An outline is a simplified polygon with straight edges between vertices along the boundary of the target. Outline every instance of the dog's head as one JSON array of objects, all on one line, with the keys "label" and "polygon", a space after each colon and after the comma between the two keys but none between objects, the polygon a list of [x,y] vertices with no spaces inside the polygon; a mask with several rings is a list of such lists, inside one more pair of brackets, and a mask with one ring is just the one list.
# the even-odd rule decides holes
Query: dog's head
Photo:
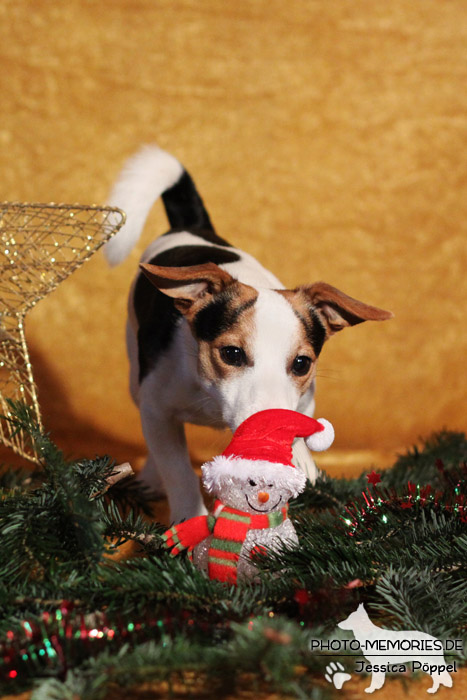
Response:
[{"label": "dog's head", "polygon": [[384,320],[392,317],[391,313],[355,300],[323,281],[289,290],[256,289],[240,282],[213,262],[201,265],[185,267],[164,267],[148,264],[141,265],[146,276],[160,291],[173,298],[175,306],[188,322],[199,347],[198,365],[201,379],[222,407],[224,421],[233,429],[249,416],[258,411],[269,408],[283,408],[297,410],[300,400],[308,391],[315,376],[317,360],[325,341],[341,329],[369,320]]}]

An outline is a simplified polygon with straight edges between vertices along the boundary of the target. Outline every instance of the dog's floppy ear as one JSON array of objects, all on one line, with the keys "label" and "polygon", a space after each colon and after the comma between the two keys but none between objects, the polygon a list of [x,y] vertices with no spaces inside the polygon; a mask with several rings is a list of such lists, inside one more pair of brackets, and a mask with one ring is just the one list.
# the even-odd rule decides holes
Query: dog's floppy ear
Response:
[{"label": "dog's floppy ear", "polygon": [[207,263],[193,266],[177,267],[168,267],[142,263],[139,267],[152,284],[163,293],[173,298],[176,307],[182,314],[189,314],[194,304],[207,296],[211,296],[221,291],[227,286],[235,281],[231,275],[214,263]]},{"label": "dog's floppy ear", "polygon": [[378,321],[387,320],[393,317],[392,312],[368,305],[347,295],[333,286],[323,282],[318,282],[308,286],[301,287],[324,323],[328,336],[332,335],[346,327],[355,325],[369,320]]}]

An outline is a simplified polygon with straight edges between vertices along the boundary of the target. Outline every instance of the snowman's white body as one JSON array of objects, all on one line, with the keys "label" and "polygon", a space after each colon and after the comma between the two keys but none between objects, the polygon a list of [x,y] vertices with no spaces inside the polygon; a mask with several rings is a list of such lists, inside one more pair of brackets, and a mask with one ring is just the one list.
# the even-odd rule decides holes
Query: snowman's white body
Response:
[{"label": "snowman's white body", "polygon": [[[242,546],[237,567],[237,575],[238,579],[254,579],[258,568],[254,565],[251,553],[257,545],[261,545],[273,550],[280,549],[282,544],[298,545],[298,538],[294,526],[288,517],[283,522],[274,528],[270,528],[257,530],[253,529],[248,531]],[[208,554],[212,537],[211,535],[194,548],[193,557],[193,561],[197,568],[208,574]]]},{"label": "snowman's white body", "polygon": [[[208,482],[209,464],[203,467],[204,483],[208,491],[217,497],[221,503],[249,515],[268,514],[281,511],[297,493],[296,485],[290,485],[290,475],[283,475],[283,471],[293,471],[291,467],[281,467],[278,475],[272,467],[265,473],[258,474],[258,465],[249,462],[247,474],[237,475],[232,474],[218,480],[212,485]],[[263,546],[269,549],[280,549],[282,544],[298,545],[298,539],[295,529],[290,519],[286,517],[280,524],[275,527],[248,530],[240,552],[237,568],[237,578],[255,578],[257,571],[251,553],[256,546]],[[208,573],[208,557],[212,536],[208,536],[193,549],[193,563],[200,569]],[[300,481],[303,477],[303,489],[305,478],[300,471]]]},{"label": "snowman's white body", "polygon": [[[298,545],[298,538],[293,525],[287,515],[286,505],[305,489],[306,475],[292,464],[292,443],[295,438],[304,438],[308,449],[320,451],[330,447],[334,436],[332,425],[324,419],[317,420],[287,409],[269,409],[250,416],[237,429],[230,444],[223,452],[202,466],[202,481],[207,492],[218,499],[212,516],[197,518],[196,524],[188,521],[169,529],[163,536],[166,548],[172,547],[172,555],[187,548],[192,552],[194,565],[218,580],[234,583],[239,579],[258,579],[256,549],[279,550],[283,547]],[[212,517],[225,519],[225,522],[212,522]],[[211,553],[211,544],[214,537],[218,540]]]}]

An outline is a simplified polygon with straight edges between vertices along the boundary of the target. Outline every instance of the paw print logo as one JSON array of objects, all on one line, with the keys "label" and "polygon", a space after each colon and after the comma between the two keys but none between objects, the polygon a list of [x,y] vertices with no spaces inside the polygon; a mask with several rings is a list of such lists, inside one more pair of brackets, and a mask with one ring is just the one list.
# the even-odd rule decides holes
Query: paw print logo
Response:
[{"label": "paw print logo", "polygon": [[345,672],[344,666],[339,662],[336,663],[332,662],[326,666],[326,670],[325,679],[330,683],[337,689],[340,690],[347,681],[351,679],[351,675]]}]

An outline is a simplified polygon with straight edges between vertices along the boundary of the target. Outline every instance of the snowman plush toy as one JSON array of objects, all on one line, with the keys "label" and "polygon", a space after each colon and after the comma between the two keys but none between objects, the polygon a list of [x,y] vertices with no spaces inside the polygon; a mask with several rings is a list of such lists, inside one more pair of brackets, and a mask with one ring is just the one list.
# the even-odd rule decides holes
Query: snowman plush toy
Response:
[{"label": "snowman plush toy", "polygon": [[296,437],[304,438],[309,450],[320,451],[327,449],[333,442],[334,432],[331,424],[325,419],[317,420],[291,410],[283,409],[268,409],[252,415],[239,426],[230,443],[223,453],[202,466],[202,480],[206,491],[216,497],[213,510],[209,515],[195,517],[172,527],[163,534],[165,545],[173,556],[186,549],[195,566],[212,578],[234,585],[238,579],[254,579],[257,573],[254,558],[267,548],[279,548],[282,542],[298,544],[297,534],[288,516],[288,502],[305,489],[306,475],[292,464],[292,443]]}]

